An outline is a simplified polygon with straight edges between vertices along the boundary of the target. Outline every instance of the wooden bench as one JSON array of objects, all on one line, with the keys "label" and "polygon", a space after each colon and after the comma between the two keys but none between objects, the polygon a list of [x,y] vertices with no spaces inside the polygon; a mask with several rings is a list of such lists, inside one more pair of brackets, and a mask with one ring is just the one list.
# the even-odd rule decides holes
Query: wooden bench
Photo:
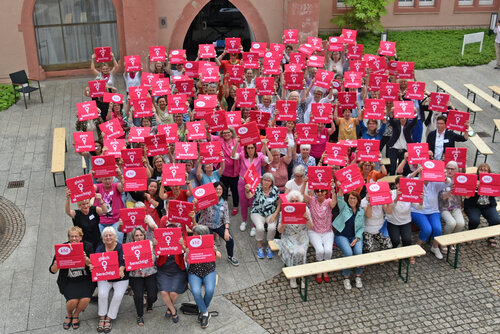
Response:
[{"label": "wooden bench", "polygon": [[475,102],[477,94],[478,95],[486,101],[490,103],[490,105],[494,107],[498,110],[500,110],[500,101],[497,100],[491,96],[490,96],[485,92],[474,85],[472,84],[464,84],[464,85],[467,89],[467,97],[468,99],[470,95],[474,96],[472,100],[474,104]]},{"label": "wooden bench", "polygon": [[87,166],[86,164],[85,157],[83,156],[81,157],[81,161],[83,172],[83,174],[85,174]]},{"label": "wooden bench", "polygon": [[[480,135],[476,134],[473,136],[469,136],[469,139],[476,148],[475,158],[474,161],[473,165],[476,165],[478,155],[480,155],[480,154],[485,156],[485,158],[484,162],[486,162],[488,155],[490,155],[494,153],[479,136]],[[469,127],[469,131],[473,130],[471,129],[473,128]]]},{"label": "wooden bench", "polygon": [[447,93],[452,96],[456,99],[461,103],[467,107],[467,111],[469,112],[473,112],[474,113],[474,117],[473,118],[472,123],[474,123],[477,111],[481,113],[482,109],[467,98],[459,93],[458,92],[443,81],[439,80],[432,81],[436,84],[438,92],[442,91]]},{"label": "wooden bench", "polygon": [[382,165],[386,165],[386,166],[390,165],[390,158],[382,158],[381,163]]},{"label": "wooden bench", "polygon": [[[399,260],[399,265],[398,274],[405,283],[407,283],[409,276],[410,262],[409,258],[422,256],[426,254],[425,250],[418,244],[409,246],[375,252],[340,258],[324,261],[311,263],[289,267],[285,267],[282,269],[287,279],[305,279],[305,284],[304,293],[302,293],[301,282],[299,282],[299,293],[303,301],[307,301],[308,277],[309,276],[330,272],[376,264]],[[406,264],[406,273],[404,277],[402,274],[403,260]]]},{"label": "wooden bench", "polygon": [[474,167],[466,167],[466,169],[465,173],[472,174],[476,174],[477,172],[477,167],[473,166]]},{"label": "wooden bench", "polygon": [[488,87],[492,92],[492,96],[493,98],[497,98],[498,97],[499,102],[500,100],[500,87],[496,86],[488,86]]},{"label": "wooden bench", "polygon": [[57,187],[56,182],[56,173],[63,173],[65,182],[66,181],[65,168],[65,154],[67,151],[66,138],[65,136],[66,132],[66,128],[54,128],[53,140],[52,163],[51,171],[53,175],[54,186]]},{"label": "wooden bench", "polygon": [[394,184],[397,177],[401,175],[388,175],[376,181],[379,182],[388,182],[390,184]]},{"label": "wooden bench", "polygon": [[270,240],[269,242],[268,240],[268,247],[274,252],[279,251],[279,247],[274,240]]},{"label": "wooden bench", "polygon": [[[438,236],[434,238],[440,246],[448,248],[448,252],[446,256],[446,261],[455,269],[457,269],[460,246],[461,243],[493,237],[500,235],[500,225],[495,225],[497,226],[493,226],[460,232],[444,235]],[[456,245],[455,258],[453,263],[449,261],[450,249],[452,245]]]},{"label": "wooden bench", "polygon": [[494,129],[492,139],[492,144],[494,141],[495,135],[497,131],[500,131],[500,119],[493,119],[494,123]]}]

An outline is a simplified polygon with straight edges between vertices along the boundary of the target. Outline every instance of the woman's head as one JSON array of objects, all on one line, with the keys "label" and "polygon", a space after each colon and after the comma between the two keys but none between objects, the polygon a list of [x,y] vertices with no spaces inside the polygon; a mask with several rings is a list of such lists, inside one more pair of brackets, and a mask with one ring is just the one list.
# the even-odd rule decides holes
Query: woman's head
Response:
[{"label": "woman's head", "polygon": [[101,66],[101,73],[105,75],[109,74],[110,70],[111,70],[110,66],[106,63],[103,63]]},{"label": "woman's head", "polygon": [[263,174],[261,179],[261,183],[264,188],[268,188],[274,186],[275,180],[273,174],[272,174],[268,172],[264,174]]},{"label": "woman's head", "polygon": [[163,72],[164,68],[164,66],[163,62],[159,61],[156,61],[154,65],[154,68],[156,73],[160,73]]},{"label": "woman's head", "polygon": [[291,203],[296,203],[303,202],[303,196],[300,192],[296,190],[291,190],[287,195],[287,201]]},{"label": "woman's head", "polygon": [[213,172],[214,168],[213,164],[211,163],[207,163],[209,164],[202,164],[202,166],[201,167],[204,173],[209,173]]},{"label": "woman's head", "polygon": [[491,168],[487,163],[483,163],[479,165],[477,169],[477,173],[491,173]]},{"label": "woman's head", "polygon": [[146,232],[144,228],[141,226],[137,226],[133,228],[132,234],[134,241],[140,241],[145,240],[146,236]]},{"label": "woman's head", "polygon": [[83,236],[83,232],[81,228],[76,226],[73,226],[69,228],[67,233],[69,242],[72,243],[76,243],[81,242]]},{"label": "woman's head", "polygon": [[208,227],[204,225],[197,225],[193,227],[193,235],[206,235],[210,234],[210,231]]},{"label": "woman's head", "polygon": [[227,128],[222,131],[222,135],[223,139],[228,140],[232,139],[232,138],[236,137],[236,136],[235,132],[233,128]]},{"label": "woman's head", "polygon": [[368,130],[373,132],[377,130],[378,124],[377,120],[373,119],[368,119],[367,122],[367,128]]},{"label": "woman's head", "polygon": [[323,199],[325,198],[328,191],[325,189],[315,189],[314,191],[315,195],[319,198],[317,199]]},{"label": "woman's head", "polygon": [[158,156],[154,156],[153,161],[153,165],[157,170],[161,170],[164,163],[165,163],[165,158],[164,160],[163,156],[157,155]]},{"label": "woman's head", "polygon": [[348,120],[349,119],[351,118],[352,110],[350,109],[344,109],[342,110],[344,119]]},{"label": "woman's head", "polygon": [[107,226],[109,227],[105,227],[102,232],[102,238],[104,242],[105,243],[109,244],[117,241],[117,233],[115,229],[111,226]]},{"label": "woman's head", "polygon": [[366,161],[361,161],[360,164],[360,168],[362,171],[363,172],[367,173],[373,170],[374,168],[374,164],[372,162]]},{"label": "woman's head", "polygon": [[166,107],[167,103],[167,98],[165,96],[161,96],[157,99],[157,103],[160,108],[163,109]]},{"label": "woman's head", "polygon": [[210,83],[207,88],[206,91],[207,94],[210,95],[216,95],[217,93],[217,84],[213,83]]},{"label": "woman's head", "polygon": [[281,155],[280,150],[275,148],[276,149],[271,149],[271,154],[273,158],[273,162],[278,162],[280,161],[280,157]]},{"label": "woman's head", "polygon": [[286,128],[288,132],[289,132],[293,131],[296,125],[296,122],[294,121],[287,121],[286,124]]},{"label": "woman's head", "polygon": [[79,208],[82,212],[87,213],[89,211],[90,207],[90,200],[88,199],[80,201],[77,204]]},{"label": "woman's head", "polygon": [[322,88],[318,87],[317,86],[314,90],[313,94],[314,100],[318,102],[323,96],[324,93]]},{"label": "woman's head", "polygon": [[287,100],[294,101],[299,101],[300,97],[299,92],[297,91],[293,91],[289,93]]},{"label": "woman's head", "polygon": [[95,140],[95,151],[97,155],[100,155],[102,152],[103,145],[102,141],[98,140]]},{"label": "woman's head", "polygon": [[256,149],[256,145],[254,144],[250,144],[245,146],[245,158],[252,158],[256,156],[257,154]]},{"label": "woman's head", "polygon": [[458,164],[454,161],[449,161],[446,165],[446,172],[447,176],[453,179],[456,172],[458,172]]},{"label": "woman's head", "polygon": [[217,181],[217,182],[214,183],[214,187],[216,192],[216,194],[218,197],[218,198],[222,197],[225,201],[226,199],[227,194],[226,192],[226,188],[222,182]]},{"label": "woman's head", "polygon": [[173,118],[175,123],[178,125],[182,125],[183,123],[183,115],[181,114],[174,114]]},{"label": "woman's head", "polygon": [[303,158],[307,158],[309,155],[311,149],[311,145],[307,144],[303,144],[301,145],[300,146],[300,152]]},{"label": "woman's head", "polygon": [[361,198],[359,194],[355,191],[352,191],[345,194],[344,195],[344,199],[348,204],[351,208],[359,208],[360,202],[361,202]]},{"label": "woman's head", "polygon": [[272,101],[272,97],[269,95],[264,95],[262,98],[262,104],[263,102],[264,106],[269,107],[269,105],[270,105]]},{"label": "woman's head", "polygon": [[156,180],[155,179],[151,179],[148,181],[148,185],[147,192],[151,195],[155,196],[158,190],[158,184]]},{"label": "woman's head", "polygon": [[298,178],[303,178],[305,174],[305,167],[302,165],[298,165],[293,169],[293,173],[295,178],[300,177]]},{"label": "woman's head", "polygon": [[235,85],[231,85],[229,89],[229,95],[234,99],[236,97],[237,87]]},{"label": "woman's head", "polygon": [[151,127],[152,125],[151,119],[148,117],[143,117],[141,120],[141,126],[144,127]]},{"label": "woman's head", "polygon": [[247,69],[245,72],[245,79],[246,77],[247,81],[251,81],[253,79],[254,73],[253,75],[253,70],[251,69]]}]

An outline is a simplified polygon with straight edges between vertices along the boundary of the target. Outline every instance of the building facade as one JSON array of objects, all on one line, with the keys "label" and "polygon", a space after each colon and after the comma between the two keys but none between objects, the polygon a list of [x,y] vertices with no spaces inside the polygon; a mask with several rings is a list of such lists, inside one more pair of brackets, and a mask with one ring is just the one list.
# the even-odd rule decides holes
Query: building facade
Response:
[{"label": "building facade", "polygon": [[[141,55],[144,65],[149,46],[164,45],[170,50],[188,48],[195,42],[210,42],[241,33],[249,41],[281,42],[283,29],[299,29],[301,42],[320,32],[330,32],[338,29],[330,21],[332,17],[339,15],[348,10],[342,0],[163,0],[0,0],[2,7],[0,18],[4,32],[2,38],[4,47],[0,56],[0,81],[9,82],[7,74],[25,68],[31,78],[38,79],[60,76],[89,74],[89,60],[94,47],[110,45],[119,60],[126,55]],[[491,13],[499,10],[500,0],[396,0],[387,7],[388,14],[382,18],[382,24],[388,29],[426,29],[452,27],[488,27]]]}]

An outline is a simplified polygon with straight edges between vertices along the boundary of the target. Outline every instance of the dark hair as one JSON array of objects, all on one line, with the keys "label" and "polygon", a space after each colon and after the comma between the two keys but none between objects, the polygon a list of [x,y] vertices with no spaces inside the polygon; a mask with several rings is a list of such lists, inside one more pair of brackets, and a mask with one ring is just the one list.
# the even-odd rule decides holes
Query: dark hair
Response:
[{"label": "dark hair", "polygon": [[244,148],[245,159],[246,157],[248,160],[249,156],[247,150],[247,148],[251,145],[253,145],[255,149],[255,153],[254,157],[258,156],[257,155],[257,148],[256,144],[252,143],[253,144],[246,145]]},{"label": "dark hair", "polygon": [[226,202],[227,200],[228,195],[227,193],[227,189],[223,183],[219,181],[218,181],[214,183],[214,188],[218,188],[216,187],[221,186],[223,191],[221,198],[222,197]]},{"label": "dark hair", "polygon": [[345,194],[344,195],[344,200],[347,204],[348,202],[348,200],[351,195],[355,196],[357,198],[357,202],[356,207],[359,208],[360,206],[361,198],[359,194],[355,191],[351,191]]},{"label": "dark hair", "polygon": [[436,118],[436,123],[441,120],[445,122],[446,124],[447,118],[445,116],[441,115]]}]

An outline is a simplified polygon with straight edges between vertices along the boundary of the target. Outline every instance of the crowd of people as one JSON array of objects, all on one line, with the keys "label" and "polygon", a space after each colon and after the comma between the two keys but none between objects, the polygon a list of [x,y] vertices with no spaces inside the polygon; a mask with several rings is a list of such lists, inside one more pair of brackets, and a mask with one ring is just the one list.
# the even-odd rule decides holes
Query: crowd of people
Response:
[{"label": "crowd of people", "polygon": [[[412,244],[412,222],[419,228],[418,245],[431,240],[431,251],[439,260],[448,249],[440,249],[433,237],[464,230],[467,220],[469,229],[477,228],[482,215],[490,225],[500,224],[495,198],[476,194],[465,198],[452,193],[455,173],[462,171],[454,160],[446,161],[445,180],[441,182],[425,181],[420,204],[401,201],[400,178],[421,179],[423,164],[410,164],[407,150],[408,144],[428,142],[430,159],[445,160],[445,149],[468,139],[468,133],[460,134],[446,128],[447,112],[455,109],[449,101],[445,112],[429,110],[430,92],[425,92],[422,99],[407,99],[408,82],[416,79],[401,78],[391,65],[398,56],[382,56],[387,82],[399,84],[396,101],[412,101],[412,117],[395,118],[394,100],[384,100],[384,117],[380,120],[366,117],[365,101],[380,98],[380,91],[369,86],[372,68],[365,63],[361,73],[361,86],[356,88],[345,88],[344,74],[354,72],[347,42],[341,51],[330,51],[330,41],[322,41],[309,52],[294,53],[294,46],[286,44],[278,54],[280,67],[279,74],[267,74],[266,62],[261,59],[257,69],[246,68],[240,53],[224,52],[211,59],[197,57],[198,66],[216,66],[220,73],[216,82],[205,83],[201,77],[194,78],[192,92],[187,92],[186,114],[171,113],[167,96],[154,96],[149,88],[147,98],[152,100],[153,117],[134,117],[130,88],[140,86],[145,72],[124,72],[125,87],[123,103],[104,102],[102,97],[94,97],[100,116],[95,122],[95,150],[81,153],[87,160],[88,172],[94,176],[90,158],[107,154],[110,148],[105,145],[106,136],[98,125],[117,119],[124,133],[125,148],[139,148],[143,151],[142,164],[147,170],[147,190],[124,192],[123,159],[116,158],[116,177],[94,178],[96,197],[77,202],[78,209],[72,209],[68,189],[65,211],[75,225],[68,230],[68,243],[84,242],[86,267],[59,270],[55,258],[49,269],[53,273],[59,272],[57,283],[66,300],[67,312],[63,327],[77,329],[80,323],[79,316],[89,303],[96,287],[98,303],[98,332],[110,332],[123,298],[129,287],[133,294],[139,327],[144,325],[144,308],[151,313],[159,291],[167,310],[164,316],[176,323],[181,319],[175,302],[189,287],[199,310],[198,320],[203,328],[207,328],[211,316],[209,310],[217,279],[216,262],[188,263],[186,237],[214,234],[218,243],[224,239],[227,261],[234,266],[240,265],[234,254],[235,236],[231,229],[231,215],[241,231],[248,229],[256,241],[256,259],[273,259],[274,254],[267,242],[279,239],[279,256],[286,267],[306,263],[309,244],[313,245],[316,262],[332,259],[334,243],[345,257]],[[256,121],[254,111],[268,116],[266,124],[259,124],[261,141],[242,146],[237,124],[224,127],[221,131],[211,132],[207,123],[202,140],[189,140],[188,123],[197,120],[196,99],[206,95],[216,96],[216,110],[237,113],[243,125]],[[128,142],[130,131],[135,127],[148,128],[151,135],[161,134],[160,127],[165,124],[177,124],[177,139],[181,142],[220,142],[222,162],[204,163],[202,154],[191,160],[177,160],[175,142],[167,143],[169,153],[150,157],[145,142]],[[356,163],[365,186],[344,193],[343,186],[334,174],[328,188],[316,189],[310,186],[308,171],[315,166],[330,166],[333,172]],[[92,282],[89,254],[116,251],[119,259],[119,279]],[[129,271],[125,267],[122,244],[149,240],[154,264],[150,267]],[[156,256],[154,229],[181,227],[183,236],[178,241],[185,254]],[[372,206],[366,185],[397,173],[391,203]],[[180,88],[173,82],[175,76],[186,76],[184,63],[171,64],[167,52],[165,61],[148,62],[148,71],[171,80],[171,94],[179,94]],[[257,89],[257,83],[261,77],[271,77],[274,83],[272,94],[256,95],[253,108],[239,107],[238,89]],[[118,62],[96,64],[93,54],[91,69],[99,80],[107,80],[106,91],[116,93]],[[119,211],[125,207],[146,208],[145,227],[137,227],[125,234]],[[172,200],[194,203],[194,210],[183,214],[190,216],[188,225],[168,221],[168,203]],[[305,224],[284,224],[281,213],[283,203],[306,203]],[[170,185],[163,182],[163,166],[169,163],[184,164],[186,172],[186,185]],[[355,145],[357,138],[379,141],[379,161],[360,160]],[[193,197],[193,189],[209,183],[213,184],[217,199],[214,205],[198,210],[198,199]],[[327,143],[345,143],[350,142],[343,164],[328,165]],[[304,75],[300,89],[290,89],[285,78],[290,64],[296,64]],[[281,148],[270,148],[270,138],[266,138],[266,128],[283,128],[286,134]],[[299,124],[317,124],[316,140],[306,145],[297,130]],[[279,116],[289,112],[278,106],[280,100],[296,102],[295,119],[285,121]],[[344,92],[353,92],[356,97],[355,108],[341,108],[338,96]],[[294,54],[324,57],[323,65],[314,67],[303,61],[295,61]],[[318,123],[314,110],[319,104],[333,106],[329,118]],[[319,69],[334,74],[326,89],[316,85]],[[245,178],[249,170],[256,171],[260,180],[255,188]],[[342,271],[344,289],[351,290],[350,269]],[[229,72],[235,65],[246,69],[237,81]],[[362,288],[362,268],[355,268],[355,287]],[[492,173],[487,163],[477,167],[477,173]],[[330,276],[326,273],[315,278],[317,283],[330,282]],[[92,123],[77,122],[77,129],[92,128]],[[382,160],[384,150],[391,163],[386,168]],[[217,259],[223,257],[215,245],[214,252]],[[496,247],[496,240],[490,237],[489,245]],[[294,278],[290,283],[291,288],[298,288]],[[111,288],[114,296],[108,300]],[[89,87],[84,93],[91,96]]]}]

